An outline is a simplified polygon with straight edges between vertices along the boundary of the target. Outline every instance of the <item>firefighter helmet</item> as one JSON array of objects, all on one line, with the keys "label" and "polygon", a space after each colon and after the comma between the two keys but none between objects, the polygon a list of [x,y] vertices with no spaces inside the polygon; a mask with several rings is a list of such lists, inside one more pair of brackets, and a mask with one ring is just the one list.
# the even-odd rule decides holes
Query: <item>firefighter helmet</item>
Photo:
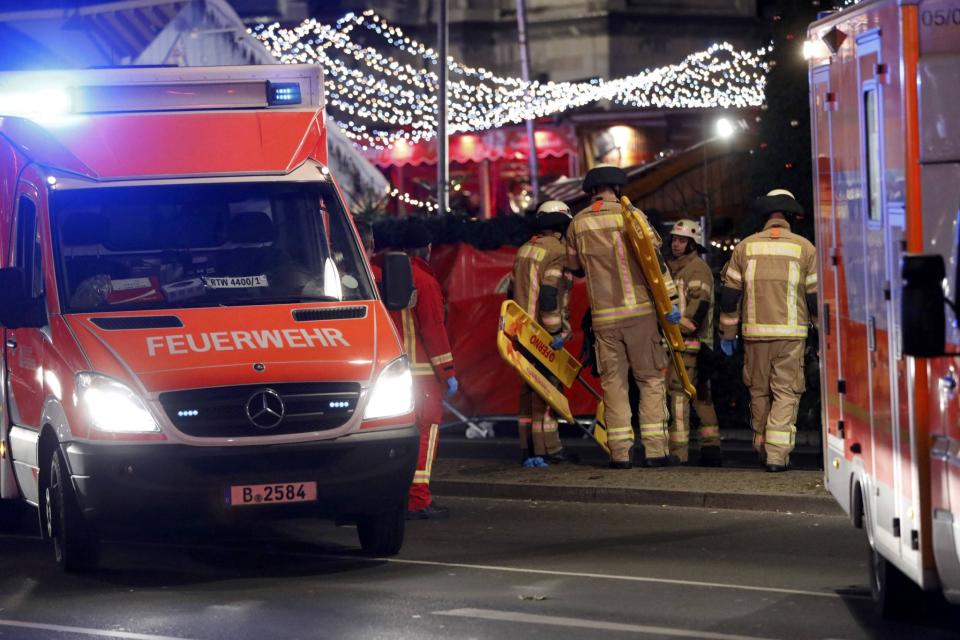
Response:
[{"label": "firefighter helmet", "polygon": [[705,245],[702,237],[702,232],[700,224],[692,220],[686,219],[681,219],[675,223],[671,230],[671,235],[693,239],[694,243],[702,247]]},{"label": "firefighter helmet", "polygon": [[759,213],[766,217],[774,213],[780,213],[789,218],[799,215],[801,216],[805,213],[803,208],[791,192],[785,189],[774,189],[762,197],[757,198],[755,202],[755,206]]},{"label": "firefighter helmet", "polygon": [[589,194],[595,188],[602,185],[613,186],[622,186],[628,183],[628,178],[626,172],[622,169],[613,165],[605,164],[599,164],[588,171],[584,178],[582,187],[583,191]]},{"label": "firefighter helmet", "polygon": [[539,206],[536,216],[536,225],[538,229],[545,230],[554,230],[564,233],[572,218],[569,206],[564,202],[556,200],[551,200],[543,203]]}]

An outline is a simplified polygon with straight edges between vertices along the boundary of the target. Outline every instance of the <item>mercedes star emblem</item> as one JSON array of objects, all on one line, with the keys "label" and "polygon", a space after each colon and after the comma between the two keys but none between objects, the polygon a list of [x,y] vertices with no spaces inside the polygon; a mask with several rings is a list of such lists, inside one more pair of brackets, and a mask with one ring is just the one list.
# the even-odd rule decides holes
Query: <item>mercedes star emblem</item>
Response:
[{"label": "mercedes star emblem", "polygon": [[270,388],[255,392],[247,401],[245,407],[246,415],[253,425],[261,429],[271,429],[276,427],[282,422],[285,412],[285,406],[279,394]]}]

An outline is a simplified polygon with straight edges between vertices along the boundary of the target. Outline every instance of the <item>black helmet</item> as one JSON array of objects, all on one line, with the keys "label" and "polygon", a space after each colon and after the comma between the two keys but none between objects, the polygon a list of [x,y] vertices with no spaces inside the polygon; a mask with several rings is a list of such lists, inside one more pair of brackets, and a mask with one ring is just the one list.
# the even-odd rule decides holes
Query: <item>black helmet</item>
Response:
[{"label": "black helmet", "polygon": [[402,245],[402,249],[419,249],[427,247],[432,241],[432,235],[426,225],[416,219],[408,221],[403,232]]},{"label": "black helmet", "polygon": [[801,204],[797,201],[791,192],[785,189],[774,189],[763,196],[756,199],[754,205],[757,211],[765,218],[774,213],[781,213],[790,218],[798,215],[802,216],[805,212]]},{"label": "black helmet", "polygon": [[601,164],[594,167],[588,171],[584,178],[582,186],[583,191],[589,194],[595,188],[602,185],[613,186],[622,186],[628,183],[627,173],[622,169],[613,165]]}]

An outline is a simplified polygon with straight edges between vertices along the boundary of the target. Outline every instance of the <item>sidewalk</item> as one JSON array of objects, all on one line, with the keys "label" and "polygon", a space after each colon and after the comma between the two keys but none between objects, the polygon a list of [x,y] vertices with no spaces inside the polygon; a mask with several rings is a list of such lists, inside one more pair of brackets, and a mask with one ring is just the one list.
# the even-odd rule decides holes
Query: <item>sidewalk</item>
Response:
[{"label": "sidewalk", "polygon": [[842,515],[842,511],[824,487],[822,471],[794,470],[778,474],[765,473],[762,469],[680,467],[661,469],[610,470],[598,463],[571,465],[554,465],[545,469],[524,469],[514,461],[479,459],[440,458],[434,463],[431,487],[438,496],[453,496],[558,501],[655,505],[836,515]]}]

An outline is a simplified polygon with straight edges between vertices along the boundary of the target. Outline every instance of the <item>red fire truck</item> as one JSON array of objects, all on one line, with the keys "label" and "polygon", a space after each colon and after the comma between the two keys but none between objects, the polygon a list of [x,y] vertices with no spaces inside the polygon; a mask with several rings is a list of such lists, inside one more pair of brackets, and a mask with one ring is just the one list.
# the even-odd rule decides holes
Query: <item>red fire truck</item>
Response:
[{"label": "red fire truck", "polygon": [[824,17],[810,26],[804,49],[809,61],[817,243],[820,267],[821,355],[826,485],[868,540],[873,594],[883,614],[905,606],[912,592],[940,590],[951,602],[960,603],[960,390],[958,384],[960,333],[956,311],[958,284],[958,228],[960,212],[960,0],[869,0]]},{"label": "red fire truck", "polygon": [[217,68],[145,68],[0,74],[0,487],[1,499],[20,499],[38,508],[41,532],[52,541],[57,560],[69,571],[94,567],[101,533],[114,525],[137,525],[153,517],[168,526],[201,518],[224,520],[301,514],[356,522],[362,547],[373,554],[396,554],[403,540],[406,497],[418,451],[410,367],[384,305],[401,309],[412,297],[409,261],[396,253],[384,263],[384,301],[380,299],[353,224],[327,166],[322,97],[323,77],[319,66],[272,66]]}]

